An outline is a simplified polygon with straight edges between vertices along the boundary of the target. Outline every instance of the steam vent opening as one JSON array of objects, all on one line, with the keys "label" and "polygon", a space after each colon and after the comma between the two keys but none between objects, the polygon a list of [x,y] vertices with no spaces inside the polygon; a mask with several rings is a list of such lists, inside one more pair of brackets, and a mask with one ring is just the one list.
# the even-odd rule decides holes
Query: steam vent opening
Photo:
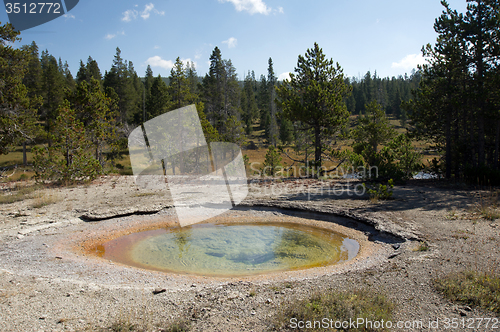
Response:
[{"label": "steam vent opening", "polygon": [[359,254],[360,246],[358,241],[335,230],[297,222],[296,218],[286,216],[277,221],[267,218],[235,223],[226,220],[181,227],[172,224],[147,230],[142,230],[123,235],[97,245],[94,252],[102,258],[114,262],[143,269],[182,274],[215,277],[229,277],[250,276],[274,272],[298,270],[335,265],[351,260]]}]

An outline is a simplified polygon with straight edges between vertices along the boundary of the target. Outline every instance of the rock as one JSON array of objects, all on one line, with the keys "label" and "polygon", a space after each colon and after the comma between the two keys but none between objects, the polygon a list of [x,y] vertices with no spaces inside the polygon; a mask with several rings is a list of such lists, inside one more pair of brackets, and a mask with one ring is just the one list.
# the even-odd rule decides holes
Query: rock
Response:
[{"label": "rock", "polygon": [[392,255],[388,256],[388,259],[390,259],[394,258],[402,253],[400,252],[396,252],[398,253],[390,254]]},{"label": "rock", "polygon": [[272,301],[269,297],[265,302],[267,304],[273,303],[272,302]]},{"label": "rock", "polygon": [[394,250],[398,250],[399,249],[401,245],[399,244],[393,244],[392,246]]},{"label": "rock", "polygon": [[164,288],[155,288],[152,293],[155,295],[158,294],[166,292],[166,289]]},{"label": "rock", "polygon": [[229,294],[227,298],[229,300],[231,300],[239,298],[241,294],[237,292],[233,292]]}]

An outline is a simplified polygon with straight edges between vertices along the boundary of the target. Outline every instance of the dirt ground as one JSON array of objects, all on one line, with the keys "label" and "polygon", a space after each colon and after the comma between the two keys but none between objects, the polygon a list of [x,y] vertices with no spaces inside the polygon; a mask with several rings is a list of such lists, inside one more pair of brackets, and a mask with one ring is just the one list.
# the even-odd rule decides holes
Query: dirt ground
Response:
[{"label": "dirt ground", "polygon": [[[286,304],[327,289],[345,290],[372,289],[386,294],[395,304],[393,322],[405,322],[407,328],[393,328],[394,331],[429,331],[429,322],[433,322],[436,331],[445,330],[445,320],[494,317],[492,313],[451,303],[434,289],[432,281],[451,272],[467,270],[477,270],[500,273],[500,222],[483,219],[474,209],[489,193],[457,185],[418,181],[394,188],[394,200],[372,202],[365,196],[358,196],[352,183],[308,180],[251,183],[249,194],[239,208],[228,212],[223,217],[276,219],[292,217],[337,224],[357,232],[362,248],[368,248],[364,255],[339,267],[286,272],[256,277],[216,278],[183,275],[143,270],[106,261],[88,253],[83,243],[87,240],[102,237],[126,226],[153,223],[158,219],[175,218],[171,197],[165,190],[147,190],[137,187],[132,176],[109,176],[83,186],[46,188],[31,194],[30,199],[0,206],[0,331],[90,331],[108,327],[117,322],[134,324],[147,330],[160,331],[178,320],[188,321],[192,331],[264,331],[272,328],[274,315]],[[2,183],[0,187],[2,195],[10,194],[13,183]],[[452,331],[472,331],[461,327]]]}]

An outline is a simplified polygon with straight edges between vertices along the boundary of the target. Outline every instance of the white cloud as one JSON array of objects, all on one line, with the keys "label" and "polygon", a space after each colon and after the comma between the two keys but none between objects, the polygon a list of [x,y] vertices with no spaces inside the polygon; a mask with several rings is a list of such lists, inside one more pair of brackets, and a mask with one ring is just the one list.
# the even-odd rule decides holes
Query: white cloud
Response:
[{"label": "white cloud", "polygon": [[[161,16],[165,15],[165,11],[160,11],[154,8],[154,4],[152,3],[148,3],[150,4],[146,4],[144,10],[140,12],[134,9],[128,10],[124,12],[123,13],[122,21],[129,22],[136,19],[139,14],[144,20],[148,20],[151,15],[151,13],[154,13]],[[134,6],[137,7],[137,5]]]},{"label": "white cloud", "polygon": [[393,62],[391,68],[398,69],[410,70],[418,67],[417,66],[417,65],[426,63],[425,62],[425,58],[420,54],[412,54],[405,56],[401,61],[397,62]]},{"label": "white cloud", "polygon": [[287,72],[280,74],[278,78],[279,81],[285,81],[283,80],[288,79],[289,81],[290,77],[290,72]]},{"label": "white cloud", "polygon": [[124,17],[123,15],[122,21],[129,22],[133,20],[137,17],[138,13],[136,10],[128,10],[124,12],[123,13]]},{"label": "white cloud", "polygon": [[160,49],[161,47],[157,45],[154,46],[155,51],[156,49]]},{"label": "white cloud", "polygon": [[104,38],[108,40],[110,40],[114,38],[119,35],[125,35],[125,31],[122,30],[121,32],[118,32],[115,34],[108,33]]},{"label": "white cloud", "polygon": [[155,56],[148,58],[146,61],[146,65],[150,65],[152,67],[160,67],[169,70],[173,68],[174,62],[170,60],[165,60],[163,59],[159,56]]},{"label": "white cloud", "polygon": [[255,13],[267,15],[273,10],[265,4],[262,0],[220,0],[218,1],[222,3],[225,2],[230,2],[234,5],[236,10],[239,11],[247,11],[251,14],[257,14]]},{"label": "white cloud", "polygon": [[71,14],[64,14],[63,16],[66,20],[71,19],[75,19],[75,16]]},{"label": "white cloud", "polygon": [[191,61],[193,63],[195,68],[197,67],[197,62],[195,61],[193,61],[189,58],[185,59],[181,59],[182,63],[183,61],[184,66],[187,66],[187,64],[191,65]]},{"label": "white cloud", "polygon": [[[154,56],[149,58],[148,58],[145,63],[146,65],[150,65],[152,67],[159,67],[168,70],[172,69],[175,63],[175,61],[162,59],[160,56]],[[181,60],[185,67],[187,64],[192,62],[193,61],[189,58],[185,59],[181,59]],[[196,68],[196,62],[193,62],[195,66]]]},{"label": "white cloud", "polygon": [[237,46],[237,39],[233,37],[232,37],[227,40],[221,42],[224,43],[228,45],[228,48],[233,48]]},{"label": "white cloud", "polygon": [[153,12],[156,14],[163,16],[166,13],[163,11],[159,11],[155,9],[154,8],[154,4],[152,3],[150,3],[146,5],[144,10],[141,14],[141,17],[146,20],[147,19],[150,17],[150,13]]},{"label": "white cloud", "polygon": [[283,14],[284,14],[284,11],[283,7],[278,7],[278,13]]}]

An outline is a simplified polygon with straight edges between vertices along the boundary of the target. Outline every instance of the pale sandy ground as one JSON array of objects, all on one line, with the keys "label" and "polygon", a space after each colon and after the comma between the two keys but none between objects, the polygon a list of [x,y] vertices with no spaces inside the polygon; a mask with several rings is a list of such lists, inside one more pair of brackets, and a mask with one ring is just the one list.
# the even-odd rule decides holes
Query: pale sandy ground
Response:
[{"label": "pale sandy ground", "polygon": [[[332,288],[339,290],[370,288],[383,292],[396,304],[394,321],[422,321],[424,329],[399,329],[403,331],[427,330],[428,322],[438,320],[441,325],[437,330],[444,330],[444,319],[494,317],[491,313],[450,303],[434,290],[431,280],[451,272],[469,269],[499,272],[500,228],[498,221],[487,221],[470,212],[484,192],[468,190],[455,186],[440,188],[427,182],[395,187],[393,200],[375,203],[355,195],[349,190],[342,195],[333,194],[314,180],[278,183],[253,184],[241,209],[229,212],[221,218],[257,219],[299,217],[311,220],[317,218],[349,228],[344,230],[362,243],[363,254],[354,261],[335,268],[321,268],[248,278],[206,278],[147,271],[108,262],[82,252],[82,242],[116,232],[126,226],[151,223],[158,219],[174,217],[170,195],[161,191],[139,189],[131,177],[106,177],[86,186],[46,189],[25,201],[0,206],[0,331],[50,331],[97,330],[118,321],[128,321],[148,330],[159,331],[178,319],[190,320],[191,331],[262,331],[271,328],[274,315],[281,306],[319,291]],[[32,207],[42,197],[51,197],[55,203],[39,208]],[[430,246],[429,251],[415,251],[421,240]],[[8,184],[1,184],[2,194],[8,193]],[[158,288],[167,290],[159,295],[152,294]],[[398,243],[402,246],[396,250],[393,245]],[[472,331],[458,328],[453,331]]]}]

